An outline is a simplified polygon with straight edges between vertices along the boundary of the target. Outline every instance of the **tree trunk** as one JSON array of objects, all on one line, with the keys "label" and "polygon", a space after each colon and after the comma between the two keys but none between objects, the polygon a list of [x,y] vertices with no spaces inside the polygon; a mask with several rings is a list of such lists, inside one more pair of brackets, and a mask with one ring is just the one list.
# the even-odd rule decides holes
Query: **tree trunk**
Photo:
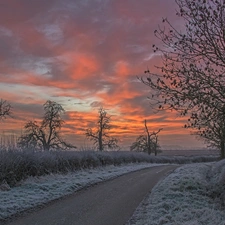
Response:
[{"label": "tree trunk", "polygon": [[155,149],[155,156],[157,156],[158,150],[157,152],[158,148],[157,150],[158,146],[158,136],[156,134],[155,141],[155,145],[154,143]]},{"label": "tree trunk", "polygon": [[221,156],[220,154],[221,159],[224,159],[225,157],[225,144],[224,140],[221,140],[220,147]]},{"label": "tree trunk", "polygon": [[46,141],[44,136],[44,140],[41,140],[44,152],[45,151],[49,151],[50,150],[50,146]]},{"label": "tree trunk", "polygon": [[151,141],[150,136],[147,125],[147,121],[145,119],[145,127],[147,135],[147,151],[150,156],[151,153]]},{"label": "tree trunk", "polygon": [[50,146],[46,144],[47,145],[43,145],[43,150],[45,151],[49,151],[50,150]]},{"label": "tree trunk", "polygon": [[103,151],[103,147],[102,138],[102,131],[100,131],[99,134],[99,139],[98,137],[99,145],[99,151]]}]

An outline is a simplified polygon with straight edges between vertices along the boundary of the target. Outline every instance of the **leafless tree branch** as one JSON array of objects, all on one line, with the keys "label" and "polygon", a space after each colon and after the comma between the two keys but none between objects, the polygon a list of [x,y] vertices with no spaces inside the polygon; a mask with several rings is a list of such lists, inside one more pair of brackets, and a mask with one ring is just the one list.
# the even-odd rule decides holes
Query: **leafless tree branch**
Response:
[{"label": "leafless tree branch", "polygon": [[[161,54],[162,58],[162,66],[154,66],[158,69],[158,73],[154,73],[149,70],[145,71],[148,76],[139,79],[151,89],[152,95],[150,99],[153,105],[157,106],[159,110],[165,110],[169,109],[177,111],[182,116],[189,116],[189,120],[185,127],[197,130],[196,134],[219,147],[221,151],[221,157],[225,158],[225,126],[224,120],[225,94],[225,2],[214,0],[175,0],[178,7],[177,16],[183,20],[183,27],[178,29],[169,22],[167,18],[163,19],[163,25],[158,27],[155,31],[155,35],[162,43],[161,47],[153,45],[153,51]],[[218,124],[220,128],[220,132],[214,129]],[[222,136],[221,132],[224,132]]]},{"label": "leafless tree branch", "polygon": [[45,151],[48,151],[52,149],[56,149],[58,150],[62,149],[77,148],[71,144],[70,144],[65,141],[60,137],[59,132],[64,122],[62,118],[62,114],[64,111],[63,107],[59,104],[53,101],[48,100],[44,105],[44,107],[45,113],[42,121],[39,125],[36,121],[30,121],[25,124],[25,134],[24,134],[19,138],[18,145],[22,148],[33,148],[31,149],[39,148]]},{"label": "leafless tree branch", "polygon": [[101,107],[99,110],[98,120],[97,125],[95,130],[94,130],[90,128],[87,129],[85,134],[88,139],[94,142],[94,143],[99,151],[103,151],[107,146],[110,149],[114,149],[118,148],[118,144],[117,146],[118,141],[116,138],[110,137],[109,132],[109,131],[111,128],[110,121],[111,123],[111,116],[108,116],[106,111],[105,109]]}]

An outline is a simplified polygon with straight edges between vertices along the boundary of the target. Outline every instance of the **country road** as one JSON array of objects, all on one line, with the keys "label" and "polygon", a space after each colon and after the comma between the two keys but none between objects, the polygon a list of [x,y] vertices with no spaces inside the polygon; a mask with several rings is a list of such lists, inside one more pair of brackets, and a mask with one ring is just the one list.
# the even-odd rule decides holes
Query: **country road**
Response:
[{"label": "country road", "polygon": [[134,211],[143,199],[151,190],[157,182],[177,167],[172,165],[162,166],[153,167],[129,173],[108,181],[100,183],[56,201],[49,204],[45,207],[29,214],[20,217],[11,222],[3,223],[6,225],[124,225],[132,215]]}]

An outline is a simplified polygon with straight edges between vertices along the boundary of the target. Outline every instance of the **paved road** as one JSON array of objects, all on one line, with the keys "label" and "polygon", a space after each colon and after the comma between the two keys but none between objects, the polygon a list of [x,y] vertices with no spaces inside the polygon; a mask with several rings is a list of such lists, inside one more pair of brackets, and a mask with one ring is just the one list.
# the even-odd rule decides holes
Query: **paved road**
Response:
[{"label": "paved road", "polygon": [[177,167],[175,166],[170,165],[166,166],[162,166],[154,167],[130,173],[108,181],[99,184],[73,194],[50,204],[44,208],[23,216],[14,221],[5,224],[10,225],[121,225],[125,224],[132,215],[135,209],[156,183]]}]

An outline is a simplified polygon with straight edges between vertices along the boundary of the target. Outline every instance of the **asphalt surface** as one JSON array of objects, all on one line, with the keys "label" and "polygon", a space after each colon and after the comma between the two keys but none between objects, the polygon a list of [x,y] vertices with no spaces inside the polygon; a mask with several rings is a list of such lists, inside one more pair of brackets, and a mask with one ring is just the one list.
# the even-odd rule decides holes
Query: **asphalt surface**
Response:
[{"label": "asphalt surface", "polygon": [[17,218],[14,221],[3,223],[7,225],[124,225],[129,219],[142,200],[151,190],[159,180],[163,178],[175,169],[178,166],[169,165],[167,166],[161,166],[153,167],[126,174],[111,180],[100,183],[56,201],[49,204],[43,208]]}]

